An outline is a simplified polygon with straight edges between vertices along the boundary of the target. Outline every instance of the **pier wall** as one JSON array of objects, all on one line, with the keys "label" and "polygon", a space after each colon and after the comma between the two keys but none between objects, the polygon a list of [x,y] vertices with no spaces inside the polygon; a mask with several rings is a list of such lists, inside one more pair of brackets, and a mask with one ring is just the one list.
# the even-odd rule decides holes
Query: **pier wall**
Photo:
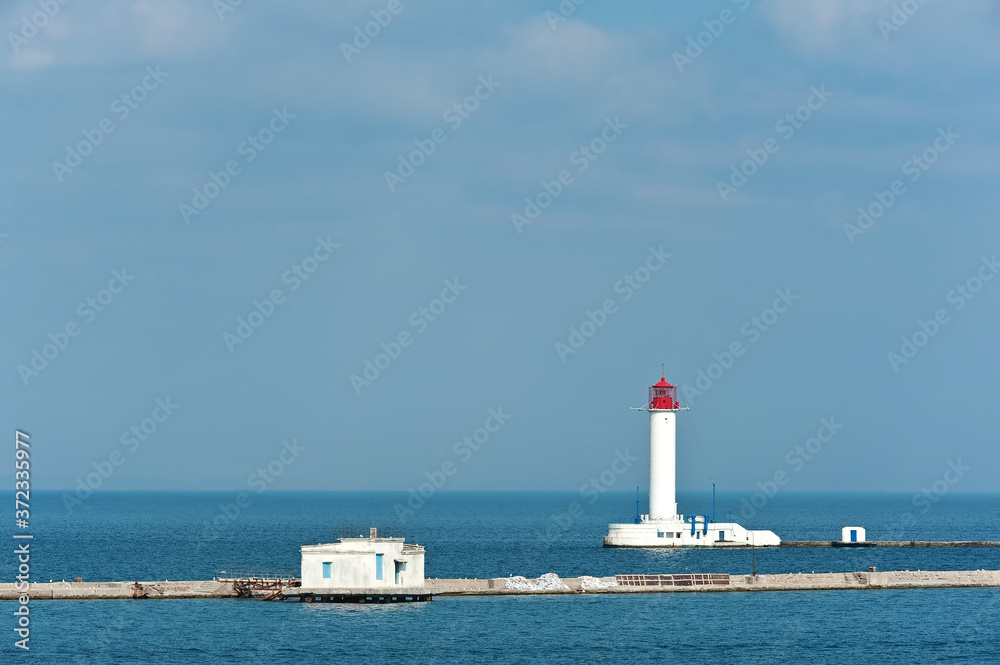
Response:
[{"label": "pier wall", "polygon": [[877,572],[816,573],[804,574],[760,575],[755,577],[748,575],[730,576],[730,590],[757,591],[844,589],[864,589],[975,587],[1000,587],[1000,571],[887,571]]},{"label": "pier wall", "polygon": [[[220,598],[236,596],[232,583],[225,583],[214,581],[165,581],[139,582],[143,590],[137,593],[134,582],[62,582],[34,583],[29,585],[30,600],[90,599],[133,599],[139,594],[146,598]],[[0,587],[0,600],[12,600],[18,598],[20,594],[13,583],[2,583]]]},{"label": "pier wall", "polygon": [[905,548],[1000,548],[1000,541],[888,541],[867,540],[855,543],[836,541],[782,541],[779,547],[794,548],[863,548],[872,547]]},{"label": "pier wall", "polygon": [[[986,587],[1000,587],[1000,571],[887,571],[881,572],[802,573],[767,575],[682,575],[642,576],[672,578],[713,577],[712,584],[691,583],[685,580],[651,584],[647,586],[629,586],[621,584],[607,588],[582,588],[581,578],[561,578],[568,590],[529,590],[505,588],[506,578],[497,578],[485,580],[459,580],[441,579],[427,580],[428,584],[442,590],[442,595],[514,595],[537,594],[715,592],[736,591],[785,591],[913,588]],[[605,583],[616,582],[616,577],[598,578]]]},{"label": "pier wall", "polygon": [[[424,587],[433,594],[460,596],[607,593],[667,593],[682,592],[779,591],[974,587],[1000,587],[1000,571],[908,571],[809,573],[766,575],[686,574],[680,575],[634,575],[597,578],[602,584],[615,585],[596,588],[591,584],[595,578],[562,578],[567,589],[506,589],[507,578],[477,579],[427,579]],[[109,599],[131,599],[136,597],[134,582],[54,582],[30,584],[29,594],[32,600]],[[232,582],[206,581],[140,582],[145,599],[183,598],[236,598]],[[12,583],[0,584],[0,600],[16,600],[20,594]],[[260,597],[271,592],[261,591],[253,595]],[[638,577],[645,579],[638,584],[633,580]]]}]

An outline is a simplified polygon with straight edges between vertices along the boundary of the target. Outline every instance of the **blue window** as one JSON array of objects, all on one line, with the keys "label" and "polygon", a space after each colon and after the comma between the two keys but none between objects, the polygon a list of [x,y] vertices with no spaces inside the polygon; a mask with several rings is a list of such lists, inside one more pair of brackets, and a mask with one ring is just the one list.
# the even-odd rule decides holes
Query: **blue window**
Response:
[{"label": "blue window", "polygon": [[376,557],[376,580],[383,580],[383,554],[379,553],[375,555]]},{"label": "blue window", "polygon": [[324,562],[322,565],[323,574],[323,578],[327,579],[331,578],[331,562]]},{"label": "blue window", "polygon": [[719,535],[718,540],[721,541],[725,541],[725,531],[719,531]]}]

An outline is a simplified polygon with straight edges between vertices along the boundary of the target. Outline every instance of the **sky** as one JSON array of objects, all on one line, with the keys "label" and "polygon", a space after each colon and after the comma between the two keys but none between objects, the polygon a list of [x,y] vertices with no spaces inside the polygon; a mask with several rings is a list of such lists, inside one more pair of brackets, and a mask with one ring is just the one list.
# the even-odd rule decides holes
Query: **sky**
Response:
[{"label": "sky", "polygon": [[0,299],[4,321],[0,354],[0,429],[31,433],[33,487],[129,490],[407,490],[429,481],[440,490],[576,490],[596,478],[605,490],[648,489],[648,416],[636,411],[663,370],[689,408],[678,425],[678,489],[755,490],[783,473],[783,491],[920,491],[937,483],[949,491],[994,492],[1000,459],[996,425],[1000,232],[997,225],[1000,8],[995,1],[745,0],[687,3],[579,1],[365,1],[97,0],[4,2],[0,76],[4,160],[0,164]]}]

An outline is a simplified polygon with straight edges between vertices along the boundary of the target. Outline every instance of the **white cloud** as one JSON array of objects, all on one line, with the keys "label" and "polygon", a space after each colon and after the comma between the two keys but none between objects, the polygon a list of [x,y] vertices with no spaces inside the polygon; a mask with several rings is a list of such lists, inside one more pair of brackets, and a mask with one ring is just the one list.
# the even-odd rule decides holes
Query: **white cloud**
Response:
[{"label": "white cloud", "polygon": [[509,35],[510,41],[505,56],[524,64],[526,69],[534,70],[546,76],[574,76],[591,72],[596,68],[603,69],[610,53],[615,47],[611,37],[601,30],[591,25],[573,19],[559,25],[554,31],[546,19],[540,16],[530,20],[520,26]]},{"label": "white cloud", "polygon": [[995,36],[1000,16],[995,0],[774,0],[762,0],[761,10],[779,34],[797,51],[807,56],[824,57],[872,70],[889,71],[904,77],[923,76],[928,67],[940,67],[943,62],[959,64],[964,70],[993,67],[992,62],[1000,52]]},{"label": "white cloud", "polygon": [[39,50],[20,51],[11,61],[11,67],[19,69],[38,69],[52,66],[55,62],[55,56],[51,53]]},{"label": "white cloud", "polygon": [[138,34],[140,44],[145,51],[159,53],[172,51],[177,48],[190,46],[192,41],[196,42],[207,36],[205,26],[198,24],[197,20],[204,20],[204,16],[196,17],[191,7],[181,0],[139,0],[133,3],[130,13]]},{"label": "white cloud", "polygon": [[[25,41],[18,39],[18,48],[13,48],[5,66],[17,69],[31,69],[62,66],[99,65],[156,57],[196,55],[219,44],[226,37],[226,27],[207,3],[199,3],[194,0],[104,0],[100,2],[62,4],[60,11]],[[4,22],[5,31],[21,37],[25,16],[32,17],[39,9],[32,3],[25,3]]]},{"label": "white cloud", "polygon": [[889,4],[887,0],[766,0],[761,6],[775,27],[786,37],[800,46],[814,49],[840,45],[845,41],[850,41],[858,37],[872,37],[877,35],[873,30],[879,12]]}]

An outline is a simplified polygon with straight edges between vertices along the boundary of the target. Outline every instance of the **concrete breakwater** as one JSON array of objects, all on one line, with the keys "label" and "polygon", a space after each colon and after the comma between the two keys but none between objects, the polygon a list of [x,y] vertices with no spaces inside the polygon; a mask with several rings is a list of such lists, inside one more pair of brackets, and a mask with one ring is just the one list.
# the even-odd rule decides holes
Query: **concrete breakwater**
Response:
[{"label": "concrete breakwater", "polygon": [[[438,595],[464,596],[605,593],[717,592],[726,591],[780,591],[986,587],[1000,587],[1000,571],[902,571],[776,574],[772,575],[686,574],[660,575],[617,575],[613,577],[559,578],[553,575],[543,576],[550,583],[540,585],[524,578],[460,579],[426,579],[425,588]],[[59,582],[30,584],[29,594],[32,600],[68,600],[105,599],[240,598],[232,582],[210,581],[142,582]],[[0,600],[15,600],[22,594],[10,583],[0,584]],[[262,591],[252,594],[254,598],[273,596],[273,592]],[[381,593],[393,593],[390,586]]]},{"label": "concrete breakwater", "polygon": [[[561,580],[566,589],[542,589],[528,590],[509,587],[508,578],[477,580],[449,579],[427,579],[426,584],[442,589],[441,595],[513,595],[536,594],[612,593],[712,592],[727,591],[783,591],[877,589],[987,587],[1000,587],[1000,571],[982,571],[896,571],[874,572],[806,573],[756,575],[700,574],[651,575],[621,575],[599,578],[565,578]],[[600,580],[602,585],[587,584],[586,580]]]},{"label": "concrete breakwater", "polygon": [[884,541],[872,540],[874,541],[851,542],[829,541],[782,541],[779,546],[791,548],[863,548],[868,547],[911,548],[1000,548],[1000,541]]},{"label": "concrete breakwater", "polygon": [[[178,581],[132,582],[70,582],[30,583],[28,593],[32,600],[109,599],[178,598],[221,598],[237,596],[232,583],[215,581]],[[0,584],[0,600],[15,600],[22,594],[12,583]]]}]

